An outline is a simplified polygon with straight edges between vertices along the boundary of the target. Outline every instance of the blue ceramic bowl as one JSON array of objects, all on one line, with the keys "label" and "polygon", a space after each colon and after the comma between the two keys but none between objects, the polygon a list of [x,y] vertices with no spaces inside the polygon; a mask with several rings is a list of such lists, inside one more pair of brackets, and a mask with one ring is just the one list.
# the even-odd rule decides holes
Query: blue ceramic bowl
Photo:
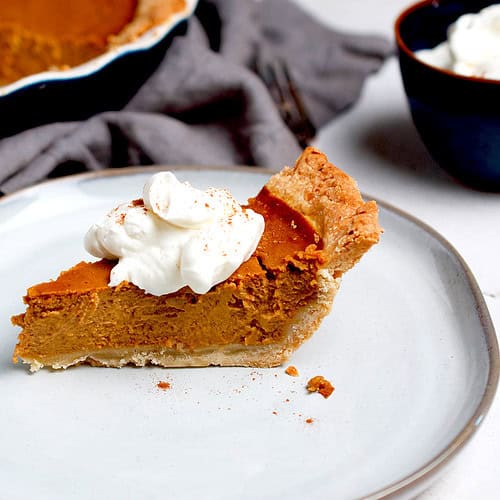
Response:
[{"label": "blue ceramic bowl", "polygon": [[448,26],[463,14],[478,11],[487,6],[500,2],[489,0],[424,0],[413,5],[400,14],[395,24],[395,33],[403,82],[414,123],[425,145],[438,164],[456,178],[469,186],[488,191],[500,191],[500,81],[464,76],[430,66],[417,59],[414,52],[421,49],[433,47],[445,40]]}]

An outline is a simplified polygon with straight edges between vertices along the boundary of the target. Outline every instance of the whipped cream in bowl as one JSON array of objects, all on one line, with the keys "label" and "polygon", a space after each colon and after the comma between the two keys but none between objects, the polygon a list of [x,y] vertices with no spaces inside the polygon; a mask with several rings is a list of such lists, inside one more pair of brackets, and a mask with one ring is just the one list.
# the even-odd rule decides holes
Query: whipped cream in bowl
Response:
[{"label": "whipped cream in bowl", "polygon": [[433,48],[421,50],[415,52],[416,57],[427,64],[465,76],[477,77],[495,80],[500,80],[500,3],[485,8],[476,14],[472,13],[464,14],[447,29],[447,40]]},{"label": "whipped cream in bowl", "polygon": [[249,259],[257,247],[264,230],[264,220],[262,216],[250,209],[241,207],[226,189],[210,188],[204,191],[178,180],[172,172],[159,172],[151,177],[144,186],[142,198],[118,206],[112,210],[100,221],[92,226],[85,235],[84,244],[87,251],[96,257],[118,261],[111,271],[109,286],[116,286],[123,282],[131,282],[149,294],[160,295],[174,292],[186,286],[200,294],[206,293],[215,285],[225,280],[245,261]]}]

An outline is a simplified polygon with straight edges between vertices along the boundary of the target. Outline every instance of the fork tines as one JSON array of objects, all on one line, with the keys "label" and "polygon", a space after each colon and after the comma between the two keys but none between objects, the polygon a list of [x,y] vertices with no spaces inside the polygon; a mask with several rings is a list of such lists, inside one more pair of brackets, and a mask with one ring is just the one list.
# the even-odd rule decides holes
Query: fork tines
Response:
[{"label": "fork tines", "polygon": [[309,117],[299,91],[293,79],[290,71],[285,61],[278,58],[274,58],[266,61],[259,57],[256,62],[256,70],[268,88],[274,101],[277,105],[282,118],[292,132],[296,137],[301,147],[306,147],[314,137],[316,133],[316,129]]}]

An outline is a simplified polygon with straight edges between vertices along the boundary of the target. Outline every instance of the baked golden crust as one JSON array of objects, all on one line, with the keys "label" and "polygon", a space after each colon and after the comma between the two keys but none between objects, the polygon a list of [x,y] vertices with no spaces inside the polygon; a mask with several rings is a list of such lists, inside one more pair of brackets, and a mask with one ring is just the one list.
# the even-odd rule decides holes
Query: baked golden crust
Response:
[{"label": "baked golden crust", "polygon": [[326,257],[326,267],[333,272],[344,272],[350,269],[370,247],[378,242],[382,231],[378,222],[378,210],[375,201],[364,202],[354,179],[328,161],[326,155],[317,149],[308,146],[298,159],[294,168],[286,167],[270,179],[265,186],[269,191],[306,217],[323,240],[324,250]]},{"label": "baked golden crust", "polygon": [[[165,366],[206,366],[210,365],[268,367],[281,364],[307,339],[316,331],[323,319],[330,311],[343,274],[378,240],[381,230],[378,224],[376,203],[363,201],[354,180],[331,164],[324,154],[308,147],[299,158],[294,168],[287,168],[272,177],[257,197],[249,205],[265,214],[266,230],[254,255],[227,280],[203,295],[197,295],[186,288],[167,296],[150,296],[130,283],[108,288],[105,277],[88,281],[74,270],[81,269],[89,277],[100,265],[101,275],[110,265],[97,263],[77,265],[54,282],[31,287],[25,300],[29,305],[26,313],[13,317],[13,323],[23,328],[13,358],[20,358],[35,371],[43,366],[62,368],[81,363],[113,367],[150,364]],[[74,274],[86,285],[68,288],[66,279]],[[299,249],[296,241],[303,241]]]},{"label": "baked golden crust", "polygon": [[124,28],[120,33],[110,36],[108,47],[110,48],[132,42],[137,38],[150,29],[164,22],[175,14],[183,11],[186,7],[186,0],[139,0],[137,6],[133,19]]}]

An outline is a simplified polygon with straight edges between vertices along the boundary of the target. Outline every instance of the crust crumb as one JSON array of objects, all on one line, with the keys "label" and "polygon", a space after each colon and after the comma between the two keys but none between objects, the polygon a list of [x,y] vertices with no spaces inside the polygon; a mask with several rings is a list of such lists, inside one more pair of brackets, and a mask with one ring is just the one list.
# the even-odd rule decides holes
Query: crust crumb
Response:
[{"label": "crust crumb", "polygon": [[334,386],[327,380],[322,376],[315,376],[308,381],[307,386],[307,390],[310,392],[319,392],[324,398],[328,398],[335,390]]},{"label": "crust crumb", "polygon": [[157,384],[158,389],[167,390],[171,388],[171,384],[169,382],[161,381]]},{"label": "crust crumb", "polygon": [[292,365],[290,365],[285,369],[285,373],[290,376],[294,377],[298,377],[299,375],[299,373],[296,367]]}]

